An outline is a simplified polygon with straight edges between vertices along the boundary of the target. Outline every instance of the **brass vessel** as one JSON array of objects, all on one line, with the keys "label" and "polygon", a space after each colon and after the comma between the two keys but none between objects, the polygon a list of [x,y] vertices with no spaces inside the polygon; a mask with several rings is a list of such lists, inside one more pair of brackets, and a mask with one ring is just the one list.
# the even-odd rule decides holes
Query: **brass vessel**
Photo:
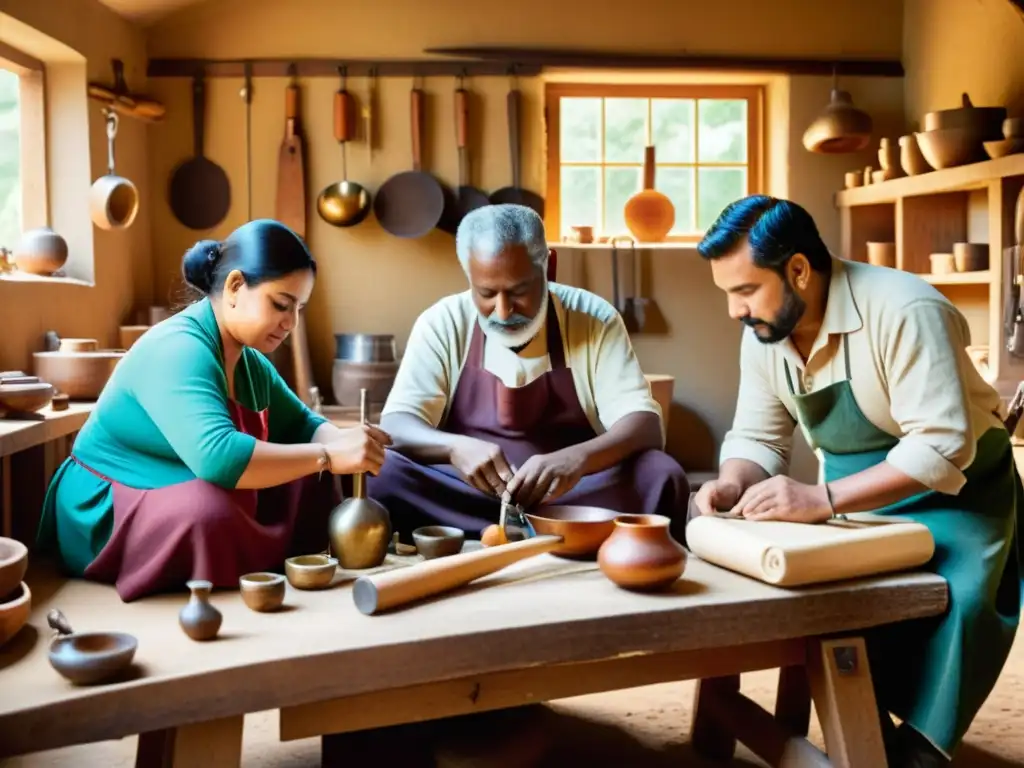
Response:
[{"label": "brass vessel", "polygon": [[[392,536],[390,516],[386,508],[377,501],[367,497],[365,487],[365,474],[359,472],[353,476],[353,496],[342,501],[331,513],[329,523],[329,533],[331,552],[338,560],[340,567],[348,569],[364,569],[378,566],[384,561]],[[367,388],[360,391],[360,420],[364,425],[367,421]]]}]

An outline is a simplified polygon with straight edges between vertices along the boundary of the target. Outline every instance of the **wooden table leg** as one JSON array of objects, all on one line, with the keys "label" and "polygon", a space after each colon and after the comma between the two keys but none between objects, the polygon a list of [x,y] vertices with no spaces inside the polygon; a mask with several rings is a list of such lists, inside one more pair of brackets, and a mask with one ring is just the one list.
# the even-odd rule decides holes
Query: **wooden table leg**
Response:
[{"label": "wooden table leg", "polygon": [[216,766],[220,768],[240,768],[241,763],[244,716],[238,715],[206,722],[192,724],[140,734],[137,751],[136,768],[197,768],[201,766]]},{"label": "wooden table leg", "polygon": [[811,696],[806,666],[802,665],[780,668],[775,709],[775,719],[790,733],[804,737],[808,736],[811,707]]},{"label": "wooden table leg", "polygon": [[2,513],[2,522],[0,522],[0,536],[11,538],[13,530],[12,495],[12,488],[11,455],[5,455],[0,460],[0,506]]},{"label": "wooden table leg", "polygon": [[714,716],[712,698],[720,694],[732,695],[740,691],[740,675],[732,675],[724,677],[702,679],[697,682],[695,694],[690,738],[694,752],[711,760],[728,761],[733,758],[737,740],[733,731]]},{"label": "wooden table leg", "polygon": [[876,766],[884,768],[887,764],[865,642],[862,637],[810,641],[808,649],[808,674],[815,710],[823,731],[827,754],[834,768],[859,768],[863,766]]}]

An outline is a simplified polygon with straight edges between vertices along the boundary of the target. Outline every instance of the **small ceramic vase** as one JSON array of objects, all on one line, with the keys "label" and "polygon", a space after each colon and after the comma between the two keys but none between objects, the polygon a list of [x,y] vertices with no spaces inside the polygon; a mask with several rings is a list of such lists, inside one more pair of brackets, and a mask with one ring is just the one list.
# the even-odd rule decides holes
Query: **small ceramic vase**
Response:
[{"label": "small ceramic vase", "polygon": [[641,591],[652,591],[665,589],[672,585],[684,571],[687,559],[686,551],[672,536],[669,530],[670,519],[660,515],[620,515],[615,520],[615,529],[598,551],[598,563],[601,570],[610,581],[625,589]]},{"label": "small ceramic vase", "polygon": [[186,583],[191,592],[191,596],[188,603],[182,608],[179,614],[179,623],[183,631],[193,640],[202,641],[213,639],[218,634],[222,621],[222,613],[209,602],[209,598],[212,588],[212,583],[205,580],[192,580]]}]

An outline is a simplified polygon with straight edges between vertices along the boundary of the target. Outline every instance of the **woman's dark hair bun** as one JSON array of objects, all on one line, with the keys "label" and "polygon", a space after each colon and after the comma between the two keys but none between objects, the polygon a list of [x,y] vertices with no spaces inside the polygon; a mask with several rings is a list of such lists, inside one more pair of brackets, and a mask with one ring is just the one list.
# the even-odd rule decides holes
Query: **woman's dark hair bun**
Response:
[{"label": "woman's dark hair bun", "polygon": [[216,268],[222,253],[221,243],[214,240],[200,240],[186,252],[183,261],[183,276],[187,283],[204,294],[209,295],[213,286]]}]

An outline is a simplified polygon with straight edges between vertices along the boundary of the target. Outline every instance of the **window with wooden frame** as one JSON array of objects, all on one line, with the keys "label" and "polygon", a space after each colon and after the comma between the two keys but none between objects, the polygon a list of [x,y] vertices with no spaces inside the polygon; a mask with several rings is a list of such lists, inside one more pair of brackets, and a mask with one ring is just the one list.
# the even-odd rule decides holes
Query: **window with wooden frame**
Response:
[{"label": "window with wooden frame", "polygon": [[44,63],[0,42],[0,246],[13,251],[24,230],[46,223],[44,69]]},{"label": "window with wooden frame", "polygon": [[761,86],[629,85],[548,83],[545,98],[548,137],[547,156],[546,228],[552,241],[571,235],[573,226],[593,226],[595,238],[629,234],[623,213],[627,200],[642,188],[645,146],[655,146],[655,188],[673,201],[676,221],[668,241],[695,242],[729,202],[762,190],[762,119],[764,90]]}]

